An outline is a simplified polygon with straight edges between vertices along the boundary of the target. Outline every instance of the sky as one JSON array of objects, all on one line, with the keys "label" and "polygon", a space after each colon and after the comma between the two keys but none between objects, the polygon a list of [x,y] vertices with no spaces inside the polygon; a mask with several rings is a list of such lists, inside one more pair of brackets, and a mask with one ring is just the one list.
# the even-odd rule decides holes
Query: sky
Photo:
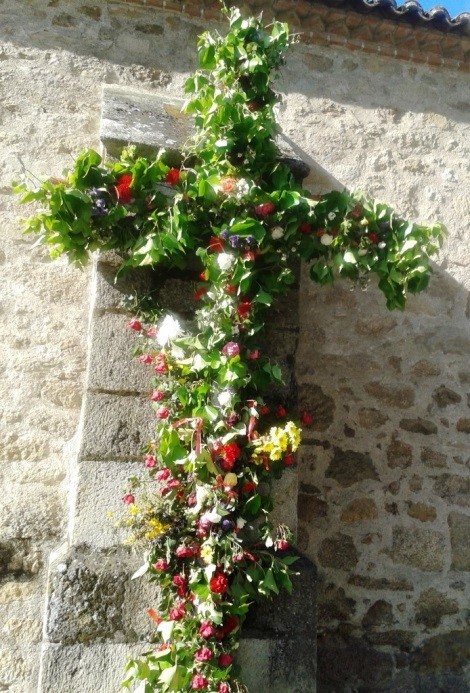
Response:
[{"label": "sky", "polygon": [[[452,18],[463,12],[470,12],[470,0],[417,0],[426,12],[436,6],[442,6],[446,8]],[[397,0],[397,5],[404,4],[399,0]]]}]

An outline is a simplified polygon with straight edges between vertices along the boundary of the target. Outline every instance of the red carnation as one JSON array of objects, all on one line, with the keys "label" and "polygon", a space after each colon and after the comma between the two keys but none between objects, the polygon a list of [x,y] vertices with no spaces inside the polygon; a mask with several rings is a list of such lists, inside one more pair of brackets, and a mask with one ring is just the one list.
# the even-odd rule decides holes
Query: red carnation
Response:
[{"label": "red carnation", "polygon": [[274,211],[275,207],[275,205],[271,202],[267,202],[255,206],[254,210],[256,215],[264,219],[265,218]]},{"label": "red carnation", "polygon": [[146,455],[144,459],[145,467],[150,468],[154,468],[156,465],[156,459],[154,455]]},{"label": "red carnation", "polygon": [[283,418],[285,417],[287,413],[286,410],[283,405],[278,405],[278,406],[276,409],[276,416],[279,418]]},{"label": "red carnation", "polygon": [[227,635],[233,632],[238,627],[239,623],[238,619],[236,616],[230,615],[224,620],[223,625],[222,627],[225,634],[226,635]]},{"label": "red carnation", "polygon": [[182,597],[185,595],[187,587],[187,581],[185,578],[180,575],[177,575],[172,578],[172,583],[177,589],[177,594]]},{"label": "red carnation", "polygon": [[180,170],[175,168],[171,168],[167,173],[165,177],[165,182],[169,184],[170,185],[174,185],[179,182],[180,174]]},{"label": "red carnation", "polygon": [[215,630],[211,623],[207,621],[203,621],[198,631],[201,636],[207,639],[214,636],[216,631]]},{"label": "red carnation", "polygon": [[208,680],[203,675],[199,674],[195,674],[192,679],[191,682],[191,686],[192,690],[200,690],[206,688],[208,684]]},{"label": "red carnation", "polygon": [[222,451],[221,449],[220,454],[225,461],[234,463],[240,455],[241,451],[239,447],[234,441],[223,446]]},{"label": "red carnation", "polygon": [[130,188],[132,181],[132,174],[123,174],[117,179],[115,188],[118,201],[122,204],[127,204],[131,201],[132,197],[132,192]]},{"label": "red carnation", "polygon": [[247,300],[243,300],[238,306],[236,310],[237,312],[238,317],[242,320],[246,319],[251,309],[251,302]]},{"label": "red carnation", "polygon": [[379,240],[378,235],[374,233],[370,233],[369,236],[369,240],[374,244],[378,244]]},{"label": "red carnation", "polygon": [[228,579],[226,575],[221,572],[216,572],[211,579],[209,583],[210,590],[215,593],[219,594],[223,594],[227,591],[228,587]]},{"label": "red carnation", "polygon": [[156,472],[155,476],[155,480],[159,481],[163,481],[168,479],[170,475],[170,471],[168,468],[164,468]]},{"label": "red carnation", "polygon": [[132,330],[137,331],[141,331],[142,329],[142,325],[140,321],[136,318],[132,318],[128,323],[128,327]]},{"label": "red carnation", "polygon": [[185,604],[183,603],[179,603],[179,604],[171,609],[170,609],[168,614],[169,620],[175,620],[173,621],[181,620],[185,615]]},{"label": "red carnation", "polygon": [[129,494],[125,494],[122,498],[122,502],[127,505],[133,504],[135,500],[135,497],[131,494],[127,493]]},{"label": "red carnation", "polygon": [[283,458],[283,462],[284,466],[290,466],[294,464],[294,458],[293,454],[288,454]]},{"label": "red carnation", "polygon": [[269,412],[270,411],[268,406],[266,405],[262,405],[259,411],[262,416],[267,415]]},{"label": "red carnation", "polygon": [[243,484],[241,488],[241,492],[244,493],[249,493],[255,489],[256,489],[256,483],[253,481],[248,481]]},{"label": "red carnation", "polygon": [[152,566],[155,570],[159,571],[163,571],[167,569],[168,567],[168,562],[164,559],[158,559]]},{"label": "red carnation", "polygon": [[165,393],[159,390],[153,390],[150,396],[150,399],[155,402],[157,402],[162,401],[165,397]]},{"label": "red carnation", "polygon": [[204,646],[198,650],[196,651],[194,656],[196,661],[200,662],[204,662],[208,661],[213,658],[213,653],[208,647]]}]

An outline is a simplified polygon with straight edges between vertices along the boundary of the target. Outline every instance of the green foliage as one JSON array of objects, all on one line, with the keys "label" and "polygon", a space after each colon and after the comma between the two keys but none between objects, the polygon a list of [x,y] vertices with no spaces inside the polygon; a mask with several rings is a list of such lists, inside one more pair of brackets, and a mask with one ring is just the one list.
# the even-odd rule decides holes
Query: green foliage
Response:
[{"label": "green foliage", "polygon": [[[425,289],[430,277],[429,259],[441,245],[444,231],[440,225],[429,228],[403,221],[388,206],[342,190],[312,198],[278,159],[272,76],[283,64],[285,51],[293,40],[286,24],[276,22],[265,28],[259,19],[244,19],[235,8],[228,14],[230,29],[225,37],[205,32],[198,43],[199,69],[186,83],[185,111],[195,117],[195,139],[182,153],[181,168],[170,168],[164,150],[154,159],[138,158],[130,148],[116,162],[103,162],[95,151],[83,152],[62,179],[45,181],[33,192],[18,184],[23,203],[39,203],[44,207],[27,221],[26,233],[38,233],[54,258],[64,253],[74,264],[83,265],[94,250],[117,249],[123,256],[122,268],[162,265],[181,267],[199,262],[201,272],[195,296],[197,307],[193,326],[185,326],[145,302],[147,325],[135,319],[130,326],[144,337],[136,352],[154,371],[152,399],[157,421],[155,437],[144,450],[150,485],[133,476],[122,499],[127,510],[119,525],[129,529],[128,542],[145,551],[145,563],[135,576],[145,575],[159,586],[159,603],[148,611],[156,626],[157,647],[128,663],[124,687],[141,682],[140,692],[204,690],[220,693],[242,692],[231,652],[236,649],[239,630],[251,602],[290,589],[293,557],[284,553],[292,537],[286,527],[270,525],[271,484],[292,462],[300,441],[300,429],[286,418],[284,406],[267,401],[266,391],[282,381],[281,369],[261,352],[258,341],[268,309],[278,294],[287,292],[295,279],[291,266],[299,258],[308,263],[311,279],[325,285],[342,276],[356,282],[375,273],[389,309],[403,309],[407,295]],[[311,417],[304,411],[301,422],[307,426]]]}]

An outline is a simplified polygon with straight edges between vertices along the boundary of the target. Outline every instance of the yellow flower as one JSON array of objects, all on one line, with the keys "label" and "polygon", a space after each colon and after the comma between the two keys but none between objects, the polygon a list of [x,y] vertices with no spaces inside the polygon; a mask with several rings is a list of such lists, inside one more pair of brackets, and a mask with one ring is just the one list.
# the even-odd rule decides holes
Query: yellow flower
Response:
[{"label": "yellow flower", "polygon": [[135,504],[131,504],[127,506],[128,508],[128,512],[133,516],[137,515],[139,513],[139,509]]},{"label": "yellow flower", "polygon": [[212,563],[213,557],[213,550],[211,546],[209,545],[203,545],[201,548],[200,555],[204,562],[208,565]]}]

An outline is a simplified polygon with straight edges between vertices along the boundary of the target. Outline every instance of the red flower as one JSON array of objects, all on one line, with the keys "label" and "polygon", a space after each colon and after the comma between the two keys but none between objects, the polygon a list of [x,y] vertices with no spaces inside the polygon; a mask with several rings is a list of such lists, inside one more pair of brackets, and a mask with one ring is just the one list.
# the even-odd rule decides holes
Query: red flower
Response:
[{"label": "red flower", "polygon": [[157,402],[162,401],[165,397],[165,393],[159,390],[153,390],[153,391],[150,396],[150,399],[155,402]]},{"label": "red flower", "polygon": [[259,104],[255,101],[250,101],[248,102],[247,103],[247,107],[250,112],[252,112],[256,111],[260,108]]},{"label": "red flower", "polygon": [[301,414],[300,419],[301,423],[306,426],[311,425],[313,422],[313,416],[307,411],[303,411]]},{"label": "red flower", "polygon": [[200,300],[205,293],[207,293],[207,289],[204,287],[199,287],[193,294],[192,298],[195,302],[196,301]]},{"label": "red flower", "polygon": [[209,241],[209,244],[208,249],[213,252],[219,253],[224,251],[224,247],[222,242],[220,238],[216,236],[212,236]]},{"label": "red flower", "polygon": [[236,310],[238,317],[242,320],[246,319],[251,309],[251,302],[247,300],[243,300],[238,306]]},{"label": "red flower", "polygon": [[227,667],[231,665],[233,661],[233,656],[227,653],[222,653],[218,658],[218,665],[222,667]]},{"label": "red flower", "polygon": [[218,689],[218,693],[230,693],[229,685],[225,682],[221,682],[219,685]]},{"label": "red flower", "polygon": [[288,454],[283,458],[283,462],[284,466],[290,466],[294,464],[294,458],[293,454]]},{"label": "red flower", "polygon": [[172,583],[177,589],[177,594],[182,597],[185,595],[187,587],[187,582],[185,578],[180,575],[177,575],[172,578]]},{"label": "red flower", "polygon": [[165,177],[165,182],[169,184],[170,185],[174,185],[179,182],[180,176],[180,170],[175,168],[171,168],[167,173]]},{"label": "red flower", "polygon": [[144,463],[146,468],[154,468],[156,465],[156,460],[155,456],[148,454],[150,455],[146,455],[144,459]]},{"label": "red flower", "polygon": [[158,616],[158,615],[153,608],[148,608],[147,611],[148,616],[158,625],[162,622],[162,618]]},{"label": "red flower", "polygon": [[160,407],[156,412],[156,418],[162,420],[167,419],[169,416],[170,412],[168,408],[166,407]]},{"label": "red flower", "polygon": [[234,285],[226,285],[224,288],[224,292],[230,295],[234,295],[237,291],[237,287]]},{"label": "red flower", "polygon": [[144,354],[140,356],[139,357],[139,361],[144,364],[147,365],[151,364],[153,360],[151,355],[149,354]]},{"label": "red flower", "polygon": [[192,546],[180,545],[175,551],[175,555],[179,558],[191,558],[198,554],[198,549],[195,545]]},{"label": "red flower", "polygon": [[267,415],[269,412],[270,411],[268,406],[266,405],[262,405],[259,411],[261,415]]},{"label": "red flower", "polygon": [[156,336],[156,330],[155,326],[153,326],[145,331],[146,336],[150,337],[152,338]]},{"label": "red flower", "polygon": [[185,608],[186,608],[184,603],[179,603],[179,604],[171,609],[170,609],[168,614],[169,620],[175,620],[173,621],[181,620],[185,615]]},{"label": "red flower", "polygon": [[220,454],[224,460],[224,461],[234,464],[240,455],[241,451],[239,447],[234,441],[223,446],[222,451],[221,449]]},{"label": "red flower", "polygon": [[141,331],[142,329],[142,325],[140,321],[136,318],[132,318],[128,323],[128,327],[132,330],[137,331]]},{"label": "red flower", "polygon": [[123,496],[122,499],[121,499],[124,504],[129,505],[134,503],[135,502],[135,498],[132,494],[128,493]]},{"label": "red flower", "polygon": [[203,638],[207,639],[214,636],[216,631],[215,630],[211,623],[207,621],[203,621],[200,627],[198,632]]},{"label": "red flower", "polygon": [[206,269],[199,274],[199,277],[200,281],[207,281],[208,279],[208,273]]},{"label": "red flower", "polygon": [[155,361],[154,372],[158,374],[162,373],[166,373],[168,371],[168,367],[165,360],[165,355],[161,353],[155,357]]},{"label": "red flower", "polygon": [[169,564],[168,563],[165,559],[158,559],[152,566],[155,570],[159,571],[163,571],[167,569]]},{"label": "red flower", "polygon": [[251,360],[256,360],[259,358],[260,354],[259,350],[248,351],[248,359]]},{"label": "red flower", "polygon": [[252,251],[248,251],[243,254],[243,258],[244,260],[254,262],[256,258],[256,256],[254,252]]},{"label": "red flower", "polygon": [[221,572],[216,572],[211,579],[209,583],[210,590],[215,593],[219,594],[223,594],[227,591],[228,587],[228,579],[226,575]]},{"label": "red flower", "polygon": [[224,193],[228,193],[233,191],[236,185],[236,179],[232,177],[225,177],[221,179],[221,188]]},{"label": "red flower", "polygon": [[277,550],[283,551],[288,549],[289,547],[289,543],[288,541],[284,539],[281,539],[276,542],[276,546]]},{"label": "red flower", "polygon": [[286,417],[287,412],[283,405],[278,405],[278,407],[276,409],[276,415],[278,418],[282,418]]},{"label": "red flower", "polygon": [[370,241],[374,244],[378,244],[379,240],[378,236],[374,233],[370,233],[368,236]]},{"label": "red flower", "polygon": [[195,652],[195,660],[199,662],[206,662],[213,658],[213,653],[208,647],[204,646]]},{"label": "red flower", "polygon": [[241,492],[244,493],[249,493],[255,489],[256,489],[256,483],[253,481],[248,481],[243,484],[241,488]]},{"label": "red flower", "polygon": [[223,623],[223,629],[225,633],[225,634],[229,634],[235,630],[238,627],[239,623],[238,618],[235,616],[231,615],[227,617],[226,618]]},{"label": "red flower", "polygon": [[312,227],[309,223],[304,221],[299,224],[298,228],[299,232],[303,234],[308,235],[312,233]]},{"label": "red flower", "polygon": [[203,675],[199,674],[195,674],[192,679],[191,682],[191,686],[192,690],[200,690],[206,688],[208,684],[208,681]]},{"label": "red flower", "polygon": [[156,472],[155,476],[155,480],[159,481],[163,481],[168,479],[170,475],[170,471],[168,468],[164,468]]},{"label": "red flower", "polygon": [[265,218],[274,211],[275,207],[275,205],[271,202],[266,202],[255,206],[254,210],[256,215],[262,218]]},{"label": "red flower", "polygon": [[240,354],[240,347],[238,343],[232,341],[225,344],[221,351],[222,354],[231,358],[233,358]]},{"label": "red flower", "polygon": [[123,174],[117,179],[115,188],[118,201],[122,204],[127,204],[131,201],[132,197],[132,192],[130,188],[132,181],[132,174]]}]

